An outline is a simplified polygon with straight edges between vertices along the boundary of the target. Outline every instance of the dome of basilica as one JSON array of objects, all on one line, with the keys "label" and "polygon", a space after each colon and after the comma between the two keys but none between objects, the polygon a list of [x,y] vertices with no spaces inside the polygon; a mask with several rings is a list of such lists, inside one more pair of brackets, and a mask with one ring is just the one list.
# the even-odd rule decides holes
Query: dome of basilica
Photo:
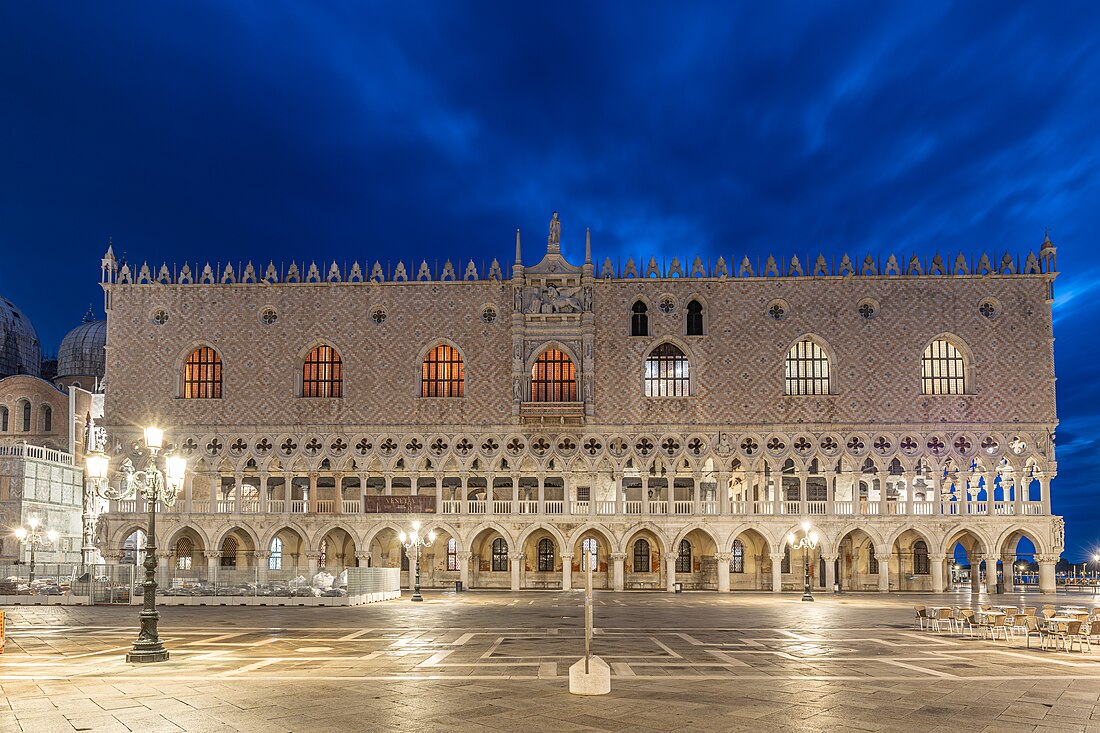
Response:
[{"label": "dome of basilica", "polygon": [[58,354],[57,379],[79,376],[91,376],[102,379],[105,373],[105,361],[106,321],[96,320],[86,320],[81,325],[73,329],[62,339]]},{"label": "dome of basilica", "polygon": [[0,297],[0,378],[17,374],[40,375],[42,356],[42,350],[35,328],[29,320],[15,305],[5,298]]}]

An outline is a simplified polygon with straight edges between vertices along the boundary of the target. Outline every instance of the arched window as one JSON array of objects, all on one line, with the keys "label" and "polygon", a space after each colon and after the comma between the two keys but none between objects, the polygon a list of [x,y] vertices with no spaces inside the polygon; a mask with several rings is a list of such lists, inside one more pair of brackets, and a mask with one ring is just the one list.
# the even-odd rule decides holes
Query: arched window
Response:
[{"label": "arched window", "polygon": [[177,540],[175,547],[176,569],[181,570],[192,570],[192,565],[193,542],[188,537],[182,537]]},{"label": "arched window", "polygon": [[146,536],[145,532],[139,529],[134,531],[128,536],[123,545],[123,556],[121,562],[123,564],[139,565],[143,563],[145,558]]},{"label": "arched window", "polygon": [[508,549],[506,541],[503,538],[499,537],[493,540],[491,548],[491,569],[495,572],[503,572],[508,571]]},{"label": "arched window", "polygon": [[342,360],[338,352],[333,347],[325,345],[318,345],[308,354],[303,365],[302,396],[312,398],[337,398],[342,397]]},{"label": "arched window", "polygon": [[959,348],[948,339],[936,339],[927,346],[922,357],[922,394],[935,395],[966,394],[965,360]]},{"label": "arched window", "polygon": [[692,548],[690,543],[687,539],[683,539],[679,544],[675,570],[678,573],[692,573]]},{"label": "arched window", "polygon": [[459,561],[457,551],[457,542],[453,537],[447,540],[446,549],[446,566],[448,571],[459,571]]},{"label": "arched window", "polygon": [[919,575],[926,575],[930,574],[930,563],[927,545],[923,540],[917,540],[913,545],[913,558],[914,574]]},{"label": "arched window", "polygon": [[226,568],[235,568],[237,564],[238,541],[232,536],[228,536],[222,541],[221,550],[220,566]]},{"label": "arched window", "polygon": [[785,363],[785,395],[822,395],[830,393],[830,366],[828,357],[822,347],[812,339],[803,339],[795,344],[788,353]]},{"label": "arched window", "polygon": [[686,335],[691,336],[700,336],[704,334],[703,315],[703,305],[698,301],[693,299],[687,304],[686,327]]},{"label": "arched window", "polygon": [[873,542],[868,544],[868,572],[873,575],[879,573],[879,563]]},{"label": "arched window", "polygon": [[538,571],[543,572],[549,572],[554,570],[554,563],[555,557],[553,540],[548,538],[544,538],[539,541],[537,548],[537,563]]},{"label": "arched window", "polygon": [[732,551],[730,561],[730,572],[735,573],[745,573],[744,554],[745,550],[743,542],[739,539],[735,539],[732,546]]},{"label": "arched window", "polygon": [[421,397],[462,397],[464,393],[464,363],[457,349],[448,345],[439,345],[430,350],[422,363],[421,384]]},{"label": "arched window", "polygon": [[6,432],[9,428],[9,409],[5,406],[0,406],[0,431]]},{"label": "arched window", "polygon": [[328,546],[327,539],[323,539],[320,545],[318,565],[321,570],[327,568],[328,550]]},{"label": "arched window", "polygon": [[222,398],[222,363],[220,355],[212,348],[203,346],[192,352],[187,359],[184,366],[184,375],[182,396],[187,399]]},{"label": "arched window", "polygon": [[535,402],[577,402],[577,393],[576,370],[574,364],[566,354],[558,349],[551,348],[541,354],[533,365],[531,385],[531,399]]},{"label": "arched window", "polygon": [[274,537],[270,545],[270,553],[268,561],[268,570],[282,570],[283,541],[280,538]]},{"label": "arched window", "polygon": [[24,432],[30,432],[31,428],[31,406],[30,402],[24,400],[22,403],[22,419],[21,430]]},{"label": "arched window", "polygon": [[646,573],[650,572],[651,555],[649,542],[645,539],[638,539],[633,546],[633,572],[638,573]]},{"label": "arched window", "polygon": [[589,537],[581,541],[581,571],[586,573],[590,565],[594,573],[598,570],[598,542],[595,538]]},{"label": "arched window", "polygon": [[645,363],[645,397],[670,397],[689,396],[689,360],[682,350],[673,344],[665,343],[659,345],[650,352]]},{"label": "arched window", "polygon": [[40,409],[41,417],[41,426],[42,432],[47,433],[52,432],[52,408],[48,405],[42,405]]},{"label": "arched window", "polygon": [[789,544],[784,544],[784,554],[781,563],[781,573],[788,574],[791,572],[791,552]]},{"label": "arched window", "polygon": [[631,336],[649,336],[647,306],[644,302],[639,300],[634,303],[632,307],[631,328]]}]

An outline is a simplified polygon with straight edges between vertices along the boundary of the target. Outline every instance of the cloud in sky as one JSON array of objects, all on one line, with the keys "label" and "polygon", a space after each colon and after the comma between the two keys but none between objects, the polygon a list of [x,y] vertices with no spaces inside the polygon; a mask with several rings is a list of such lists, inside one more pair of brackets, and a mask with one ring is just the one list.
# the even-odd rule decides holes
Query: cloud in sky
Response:
[{"label": "cloud in sky", "polygon": [[[565,3],[544,11],[523,5],[301,3],[242,2],[81,5],[0,4],[0,222],[4,261],[0,290],[31,317],[50,351],[91,302],[99,304],[98,261],[109,235],[132,259],[156,261],[425,260],[511,260],[514,229],[521,228],[533,257],[552,209],[561,211],[566,254],[580,256],[585,227],[591,227],[595,257],[751,258],[882,253],[1027,252],[1051,226],[1062,268],[1055,311],[1063,439],[1056,509],[1073,509],[1070,537],[1096,537],[1100,514],[1089,499],[1087,462],[1096,426],[1095,346],[1085,323],[1097,279],[1091,247],[1099,238],[1100,123],[1100,7],[1092,3],[1002,4],[692,4],[682,7]],[[44,269],[59,288],[42,289]]]}]

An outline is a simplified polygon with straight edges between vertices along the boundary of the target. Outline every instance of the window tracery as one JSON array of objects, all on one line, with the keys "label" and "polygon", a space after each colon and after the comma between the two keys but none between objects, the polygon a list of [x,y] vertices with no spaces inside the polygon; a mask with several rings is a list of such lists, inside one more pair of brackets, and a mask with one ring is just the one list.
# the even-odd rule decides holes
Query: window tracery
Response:
[{"label": "window tracery", "polygon": [[557,348],[551,348],[542,353],[533,365],[531,383],[531,398],[533,402],[577,402],[577,388],[576,369],[569,356]]},{"label": "window tracery", "polygon": [[670,343],[663,343],[654,348],[646,359],[645,368],[645,397],[671,397],[688,396],[690,384],[689,373],[689,360],[681,349]]},{"label": "window tracery", "polygon": [[554,563],[555,557],[553,541],[549,538],[544,538],[539,541],[537,548],[537,563],[538,571],[543,572],[549,572],[554,570]]},{"label": "window tracery", "polygon": [[340,355],[333,347],[326,345],[318,345],[308,354],[303,364],[302,391],[302,396],[309,398],[342,398],[342,385],[343,379],[342,360]]},{"label": "window tracery", "polygon": [[831,390],[829,358],[821,345],[810,338],[799,340],[789,351],[785,363],[785,395],[823,395],[830,394]]},{"label": "window tracery", "polygon": [[633,546],[633,571],[636,573],[646,573],[650,572],[651,554],[649,542],[644,538],[636,541]]},{"label": "window tracery", "polygon": [[508,571],[508,549],[507,542],[501,537],[497,537],[493,542],[491,548],[491,569],[495,572],[504,572]]},{"label": "window tracery", "polygon": [[430,350],[422,363],[421,376],[421,397],[464,397],[464,363],[458,349],[442,343]]},{"label": "window tracery", "polygon": [[941,338],[933,340],[926,348],[922,358],[922,394],[933,395],[954,395],[966,393],[966,364],[961,350],[950,339]]},{"label": "window tracery", "polygon": [[185,399],[217,399],[222,397],[222,371],[223,367],[221,357],[212,347],[203,346],[194,350],[188,357],[184,366],[183,395]]}]

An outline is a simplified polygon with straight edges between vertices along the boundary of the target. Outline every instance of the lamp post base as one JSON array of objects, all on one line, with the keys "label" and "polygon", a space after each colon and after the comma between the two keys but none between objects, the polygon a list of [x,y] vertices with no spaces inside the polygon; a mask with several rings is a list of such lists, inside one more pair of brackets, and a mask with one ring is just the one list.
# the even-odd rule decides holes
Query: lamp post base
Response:
[{"label": "lamp post base", "polygon": [[127,653],[126,658],[126,663],[147,663],[169,661],[169,651],[162,647],[158,649],[139,650],[134,649]]},{"label": "lamp post base", "polygon": [[801,599],[802,601],[811,602],[815,600],[811,593],[809,591],[805,591]]},{"label": "lamp post base", "polygon": [[422,602],[423,598],[419,591],[415,591],[411,598],[411,601],[416,602]]}]

